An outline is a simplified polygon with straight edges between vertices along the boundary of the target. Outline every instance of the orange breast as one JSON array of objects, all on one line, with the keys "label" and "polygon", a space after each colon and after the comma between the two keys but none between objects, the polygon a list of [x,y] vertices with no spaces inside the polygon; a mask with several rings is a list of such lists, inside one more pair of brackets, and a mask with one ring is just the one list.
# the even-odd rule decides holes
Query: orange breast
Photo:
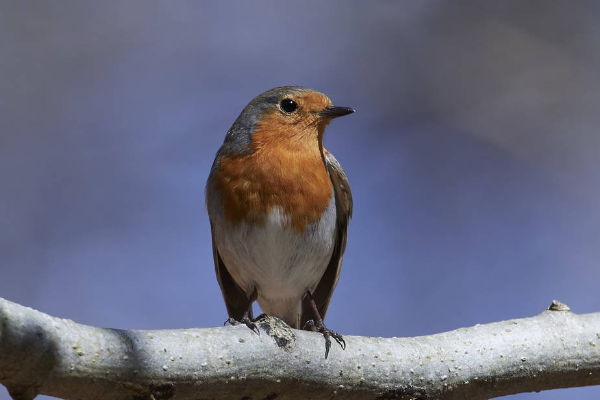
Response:
[{"label": "orange breast", "polygon": [[268,213],[275,207],[280,207],[290,219],[291,228],[299,232],[303,231],[307,225],[317,222],[328,206],[333,195],[332,183],[326,169],[322,156],[317,132],[300,134],[292,137],[273,128],[265,129],[260,127],[269,124],[260,124],[253,135],[254,151],[251,155],[235,156],[224,156],[220,158],[219,172],[215,179],[215,188],[219,192],[224,203],[225,217],[235,225],[243,221],[259,224],[263,224]]}]

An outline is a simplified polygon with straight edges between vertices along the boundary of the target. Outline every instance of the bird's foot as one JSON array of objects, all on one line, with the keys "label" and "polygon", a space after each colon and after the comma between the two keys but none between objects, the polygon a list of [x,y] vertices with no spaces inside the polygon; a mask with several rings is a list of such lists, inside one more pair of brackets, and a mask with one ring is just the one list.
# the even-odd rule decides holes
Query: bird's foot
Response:
[{"label": "bird's foot", "polygon": [[248,317],[248,313],[244,313],[243,317],[239,320],[229,317],[224,323],[225,326],[228,323],[233,326],[244,324],[255,333],[260,336],[260,332],[256,324],[256,322],[266,317],[266,314],[261,314],[255,318]]},{"label": "bird's foot", "polygon": [[346,343],[342,335],[326,327],[322,320],[317,320],[316,324],[313,320],[308,320],[303,327],[304,330],[309,329],[313,331],[322,333],[325,339],[325,358],[327,359],[331,345],[331,338],[333,338],[340,346],[344,351],[346,347]]}]

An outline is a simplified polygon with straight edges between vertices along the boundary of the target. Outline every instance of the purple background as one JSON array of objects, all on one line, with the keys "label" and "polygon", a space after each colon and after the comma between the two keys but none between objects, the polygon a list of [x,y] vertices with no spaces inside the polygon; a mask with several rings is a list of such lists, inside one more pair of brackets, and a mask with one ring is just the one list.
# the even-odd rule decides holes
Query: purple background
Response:
[{"label": "purple background", "polygon": [[[278,2],[91,2],[2,2],[0,15],[0,297],[81,323],[112,328],[158,329],[220,326],[227,315],[214,274],[209,226],[204,205],[204,186],[213,158],[228,128],[248,101],[265,90],[281,85],[305,85],[328,94],[337,105],[352,106],[358,113],[332,122],[324,142],[346,169],[356,202],[341,278],[328,313],[327,325],[345,334],[380,336],[425,335],[476,324],[537,315],[555,298],[568,304],[576,314],[600,311],[600,133],[600,46],[600,3],[531,1],[475,2],[411,1],[351,2],[341,1],[282,3]],[[513,399],[600,399],[600,387],[517,395]],[[0,400],[9,398],[0,386]]]}]

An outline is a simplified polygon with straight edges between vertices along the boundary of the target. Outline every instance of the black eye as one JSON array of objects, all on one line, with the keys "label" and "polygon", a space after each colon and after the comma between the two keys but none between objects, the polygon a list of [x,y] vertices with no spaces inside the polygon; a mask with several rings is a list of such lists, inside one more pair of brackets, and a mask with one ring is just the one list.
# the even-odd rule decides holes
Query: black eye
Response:
[{"label": "black eye", "polygon": [[281,100],[280,105],[281,109],[286,113],[290,114],[296,111],[298,107],[297,103],[293,100],[288,98],[284,98],[286,99]]}]

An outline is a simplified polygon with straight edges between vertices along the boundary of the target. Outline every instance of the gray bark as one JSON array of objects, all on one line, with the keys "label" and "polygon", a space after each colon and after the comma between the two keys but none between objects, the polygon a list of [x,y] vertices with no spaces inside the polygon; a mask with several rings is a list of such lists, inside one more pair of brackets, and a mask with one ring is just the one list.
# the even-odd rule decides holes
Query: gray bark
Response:
[{"label": "gray bark", "polygon": [[15,400],[33,399],[38,393],[69,399],[163,399],[298,399],[302,398],[337,399],[484,399],[522,392],[600,384],[600,313],[577,315],[558,302],[537,316],[482,325],[429,336],[410,338],[375,338],[346,336],[347,347],[345,351],[333,344],[328,360],[324,358],[324,340],[321,334],[291,329],[279,320],[269,317],[259,323],[260,336],[243,325],[217,328],[151,331],[131,331],[91,327],[56,318],[0,298],[0,380]]}]

